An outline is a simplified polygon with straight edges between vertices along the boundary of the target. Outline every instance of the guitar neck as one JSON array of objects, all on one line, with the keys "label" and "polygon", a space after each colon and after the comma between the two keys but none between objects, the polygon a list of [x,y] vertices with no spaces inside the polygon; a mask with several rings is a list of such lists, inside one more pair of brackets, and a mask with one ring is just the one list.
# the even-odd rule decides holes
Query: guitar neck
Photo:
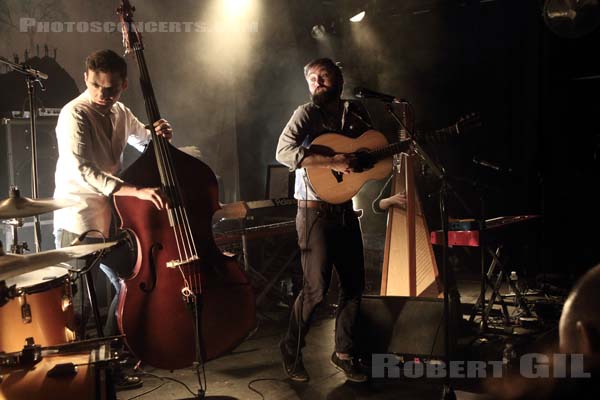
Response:
[{"label": "guitar neck", "polygon": [[[381,148],[370,151],[369,154],[376,161],[384,159],[405,151],[409,148],[411,141],[401,140],[403,141],[396,142]],[[442,135],[448,135],[461,134],[458,122],[457,124],[447,127],[433,131],[427,132],[420,136],[429,136],[427,137]],[[403,134],[401,137],[402,138],[406,137]]]},{"label": "guitar neck", "polygon": [[406,151],[409,147],[411,142],[409,141],[400,141],[402,142],[397,142],[378,149],[373,150],[368,153],[375,160],[373,161],[378,161],[383,159],[388,158],[396,154]]},{"label": "guitar neck", "polygon": [[424,136],[432,136],[451,135],[457,135],[461,133],[460,127],[458,123],[456,123],[456,124],[429,132],[425,132]]}]

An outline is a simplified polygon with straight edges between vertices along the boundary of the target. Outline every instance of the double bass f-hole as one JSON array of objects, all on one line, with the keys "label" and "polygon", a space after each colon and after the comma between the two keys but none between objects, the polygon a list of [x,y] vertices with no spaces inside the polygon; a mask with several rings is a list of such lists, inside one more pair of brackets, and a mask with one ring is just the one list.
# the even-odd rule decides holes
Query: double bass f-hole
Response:
[{"label": "double bass f-hole", "polygon": [[156,282],[157,278],[156,269],[157,268],[156,263],[157,252],[162,250],[163,246],[159,243],[156,243],[151,246],[150,251],[149,261],[150,261],[149,265],[150,269],[150,284],[147,288],[146,282],[142,282],[138,285],[143,292],[148,293],[152,292],[156,286]]}]

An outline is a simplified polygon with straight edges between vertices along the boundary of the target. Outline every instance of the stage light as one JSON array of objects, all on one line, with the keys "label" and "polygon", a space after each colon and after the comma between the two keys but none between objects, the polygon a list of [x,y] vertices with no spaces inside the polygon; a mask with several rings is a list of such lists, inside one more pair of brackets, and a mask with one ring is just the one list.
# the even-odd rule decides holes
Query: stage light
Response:
[{"label": "stage light", "polygon": [[244,14],[250,5],[251,0],[222,0],[225,9],[228,15],[240,15]]},{"label": "stage light", "polygon": [[364,18],[366,14],[366,11],[361,11],[349,19],[352,22],[361,22]]}]

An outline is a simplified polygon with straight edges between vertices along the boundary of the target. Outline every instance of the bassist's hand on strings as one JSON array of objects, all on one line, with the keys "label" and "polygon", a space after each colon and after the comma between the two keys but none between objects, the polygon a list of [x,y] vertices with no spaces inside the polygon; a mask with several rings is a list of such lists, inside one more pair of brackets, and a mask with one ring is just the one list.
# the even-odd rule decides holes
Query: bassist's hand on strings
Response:
[{"label": "bassist's hand on strings", "polygon": [[171,140],[173,136],[173,132],[172,128],[170,124],[167,120],[163,119],[161,119],[153,123],[154,129],[157,135],[165,137],[166,139],[170,141]]},{"label": "bassist's hand on strings", "polygon": [[151,201],[158,210],[161,210],[168,207],[168,198],[159,187],[137,187],[127,183],[123,183],[112,195],[119,196],[130,196],[138,198],[142,200]]}]

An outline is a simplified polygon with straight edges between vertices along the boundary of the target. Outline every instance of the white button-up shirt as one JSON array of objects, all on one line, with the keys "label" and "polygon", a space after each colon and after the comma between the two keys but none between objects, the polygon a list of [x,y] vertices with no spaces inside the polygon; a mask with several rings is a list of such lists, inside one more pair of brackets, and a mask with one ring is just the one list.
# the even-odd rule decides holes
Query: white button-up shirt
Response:
[{"label": "white button-up shirt", "polygon": [[54,211],[54,232],[61,229],[80,234],[90,229],[96,229],[108,236],[111,218],[110,196],[122,180],[114,175],[122,168],[122,156],[127,142],[140,150],[149,141],[150,133],[128,108],[118,101],[105,115],[94,107],[87,91],[63,107],[58,118],[56,130],[59,155],[56,168],[54,197],[74,200],[78,202],[77,206],[62,209]]}]

